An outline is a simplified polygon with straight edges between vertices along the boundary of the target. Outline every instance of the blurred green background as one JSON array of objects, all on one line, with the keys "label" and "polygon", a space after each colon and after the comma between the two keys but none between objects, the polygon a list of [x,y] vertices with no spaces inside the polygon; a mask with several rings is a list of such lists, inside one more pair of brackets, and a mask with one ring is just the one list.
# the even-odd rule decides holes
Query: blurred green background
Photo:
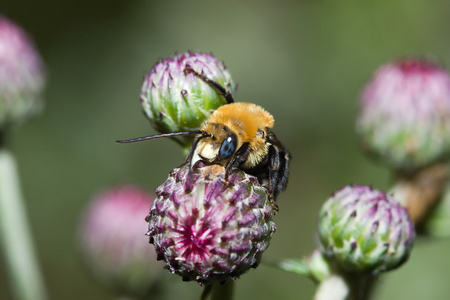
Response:
[{"label": "blurred green background", "polygon": [[[180,149],[170,139],[121,146],[113,141],[155,133],[141,112],[138,97],[143,76],[158,59],[189,50],[211,52],[226,64],[239,86],[236,99],[260,104],[274,115],[276,122],[274,130],[292,154],[290,186],[279,198],[280,213],[275,217],[277,231],[265,256],[270,259],[302,257],[314,250],[316,212],[332,191],[350,183],[371,184],[380,189],[388,189],[390,176],[386,169],[367,159],[358,149],[354,126],[358,95],[374,70],[382,63],[405,56],[429,56],[446,65],[450,66],[450,2],[425,0],[337,1],[248,1],[124,1],[88,0],[70,1],[4,1],[0,2],[0,12],[26,29],[34,39],[47,65],[49,80],[46,92],[46,110],[42,116],[19,129],[13,137],[11,146],[18,159],[25,198],[39,257],[51,299],[112,299],[113,295],[95,282],[83,268],[77,256],[74,237],[81,213],[93,194],[104,188],[117,183],[135,183],[152,191],[166,179],[168,172],[183,161]],[[450,241],[419,237],[409,262],[405,266],[381,277],[376,299],[448,299],[450,294]],[[236,299],[312,299],[315,287],[308,279],[262,266],[252,270],[236,282]],[[168,299],[198,299],[201,291],[196,282],[184,283],[178,276],[163,272],[170,286]],[[11,299],[4,263],[0,262],[0,300]]]}]

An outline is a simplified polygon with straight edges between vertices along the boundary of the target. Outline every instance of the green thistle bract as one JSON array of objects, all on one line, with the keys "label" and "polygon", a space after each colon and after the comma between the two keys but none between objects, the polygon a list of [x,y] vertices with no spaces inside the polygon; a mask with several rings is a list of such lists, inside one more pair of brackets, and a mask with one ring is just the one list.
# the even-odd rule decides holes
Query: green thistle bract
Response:
[{"label": "green thistle bract", "polygon": [[323,254],[333,261],[341,268],[347,271],[359,271],[377,273],[393,269],[401,265],[409,256],[415,237],[414,227],[405,208],[400,205],[391,197],[370,187],[364,186],[346,186],[333,194],[323,205],[319,214],[318,231]]}]

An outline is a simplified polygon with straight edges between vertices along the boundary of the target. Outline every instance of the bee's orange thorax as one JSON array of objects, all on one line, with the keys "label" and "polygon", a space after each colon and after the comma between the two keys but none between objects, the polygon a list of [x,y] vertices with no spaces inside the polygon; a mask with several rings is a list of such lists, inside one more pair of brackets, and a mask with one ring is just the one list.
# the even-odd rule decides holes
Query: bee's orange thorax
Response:
[{"label": "bee's orange thorax", "polygon": [[213,123],[225,125],[234,132],[238,134],[242,140],[243,143],[247,142],[251,144],[258,130],[259,129],[272,128],[274,124],[274,120],[272,115],[259,106],[251,103],[239,102],[222,106],[212,113],[208,119],[207,123]]}]

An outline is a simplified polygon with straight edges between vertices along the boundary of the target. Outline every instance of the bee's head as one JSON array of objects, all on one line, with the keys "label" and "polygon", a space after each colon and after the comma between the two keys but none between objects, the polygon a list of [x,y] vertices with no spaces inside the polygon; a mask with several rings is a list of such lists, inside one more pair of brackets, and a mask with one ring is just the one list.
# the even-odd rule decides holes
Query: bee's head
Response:
[{"label": "bee's head", "polygon": [[196,142],[194,145],[195,149],[193,154],[198,156],[199,159],[209,163],[218,163],[222,165],[230,160],[236,152],[240,144],[237,135],[226,126],[219,124],[210,123],[204,127],[201,134],[197,136]]}]

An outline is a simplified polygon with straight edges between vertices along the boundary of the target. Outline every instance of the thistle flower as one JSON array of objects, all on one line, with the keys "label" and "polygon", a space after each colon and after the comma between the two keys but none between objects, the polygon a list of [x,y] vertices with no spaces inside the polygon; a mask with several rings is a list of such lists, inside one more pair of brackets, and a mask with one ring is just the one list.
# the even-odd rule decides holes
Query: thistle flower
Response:
[{"label": "thistle flower", "polygon": [[191,169],[186,165],[172,170],[167,181],[156,190],[157,197],[148,216],[150,243],[154,244],[159,260],[164,260],[170,272],[178,274],[186,281],[196,280],[200,284],[219,282],[224,282],[230,279],[235,279],[251,268],[256,268],[260,262],[262,254],[269,245],[271,237],[275,230],[275,225],[272,220],[273,208],[269,200],[266,189],[259,185],[257,178],[236,169],[229,174],[228,181],[225,181],[223,167],[215,165],[211,166],[205,166],[200,163]]},{"label": "thistle flower", "polygon": [[[140,98],[143,109],[152,126],[159,132],[164,133],[195,130],[199,128],[200,124],[207,119],[211,111],[227,103],[224,97],[209,85],[191,73],[185,75],[184,69],[188,67],[218,83],[234,94],[235,85],[225,66],[213,56],[209,54],[188,52],[184,54],[174,56],[158,62],[144,78]],[[192,142],[193,137],[178,137],[177,141],[189,149]]]},{"label": "thistle flower", "polygon": [[146,294],[156,280],[159,272],[164,268],[156,262],[156,255],[148,246],[148,242],[144,235],[145,231],[144,217],[152,203],[154,198],[150,195],[136,187],[131,185],[117,187],[107,190],[96,196],[88,206],[80,225],[79,238],[79,247],[86,265],[101,282],[125,295],[142,296]]},{"label": "thistle flower", "polygon": [[396,268],[406,261],[409,256],[415,237],[414,227],[405,208],[398,204],[396,200],[382,192],[366,186],[347,186],[335,192],[325,203],[322,207],[319,214],[318,232],[323,253],[345,271],[368,272],[375,274]]},{"label": "thistle flower", "polygon": [[357,130],[363,149],[376,156],[397,170],[412,171],[441,159],[446,158],[450,155],[450,96],[450,75],[441,67],[426,61],[410,59],[384,65],[377,70],[373,78],[367,85],[361,97],[360,113],[357,122]]},{"label": "thistle flower", "polygon": [[19,124],[40,111],[42,104],[40,97],[44,86],[45,78],[43,68],[43,63],[40,56],[28,35],[19,27],[11,21],[0,15],[0,131],[5,128],[13,124]]}]

